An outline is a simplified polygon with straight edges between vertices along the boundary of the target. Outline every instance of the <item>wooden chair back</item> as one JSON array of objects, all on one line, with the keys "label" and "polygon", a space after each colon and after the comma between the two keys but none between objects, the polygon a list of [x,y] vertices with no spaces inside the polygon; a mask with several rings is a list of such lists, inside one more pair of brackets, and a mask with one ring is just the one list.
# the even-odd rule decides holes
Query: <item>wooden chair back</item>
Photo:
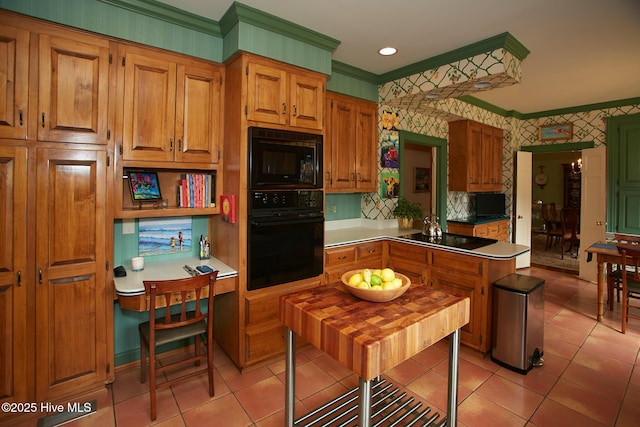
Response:
[{"label": "wooden chair back", "polygon": [[629,297],[640,298],[640,244],[637,242],[628,241],[616,244],[618,251],[621,256],[622,270],[622,301],[623,305],[622,310],[622,334],[626,333],[626,325],[629,317],[640,319],[640,316],[631,314],[630,315],[629,308],[640,309],[640,305],[631,305]]}]

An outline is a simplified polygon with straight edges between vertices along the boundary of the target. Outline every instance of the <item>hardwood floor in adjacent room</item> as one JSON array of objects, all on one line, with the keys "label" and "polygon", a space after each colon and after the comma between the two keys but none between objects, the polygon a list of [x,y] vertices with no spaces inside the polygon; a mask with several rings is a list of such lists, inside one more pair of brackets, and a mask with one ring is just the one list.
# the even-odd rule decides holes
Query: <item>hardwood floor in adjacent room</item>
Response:
[{"label": "hardwood floor in adjacent room", "polygon": [[[532,267],[518,272],[545,279],[544,365],[522,375],[499,366],[487,357],[483,359],[463,348],[461,352],[460,367],[458,425],[470,427],[489,426],[637,426],[640,419],[640,321],[631,320],[626,335],[620,333],[620,307],[617,303],[613,312],[606,311],[603,323],[596,322],[596,285],[556,271]],[[241,374],[220,349],[216,348],[215,397],[208,397],[206,377],[202,376],[185,383],[162,390],[158,395],[158,420],[150,422],[148,384],[140,384],[137,364],[117,371],[116,380],[99,399],[97,413],[73,422],[67,426],[194,426],[209,425],[234,427],[247,426],[282,426],[284,422],[284,359]],[[446,407],[446,391],[448,346],[446,342],[439,342],[384,374],[385,378],[441,415]],[[311,346],[299,350],[297,361],[296,417],[357,385],[357,378],[327,355]],[[36,425],[35,420],[21,425]]]}]

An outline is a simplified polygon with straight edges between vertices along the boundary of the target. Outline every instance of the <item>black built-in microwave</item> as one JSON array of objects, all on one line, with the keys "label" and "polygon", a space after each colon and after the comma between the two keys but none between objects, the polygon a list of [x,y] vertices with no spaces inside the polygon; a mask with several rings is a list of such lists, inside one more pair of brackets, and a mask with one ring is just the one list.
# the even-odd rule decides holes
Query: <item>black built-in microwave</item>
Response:
[{"label": "black built-in microwave", "polygon": [[322,145],[323,139],[322,135],[291,131],[270,129],[258,127],[249,127],[248,133],[249,149],[249,185],[251,190],[266,189],[297,189],[322,188],[323,182],[322,178],[323,152]]}]

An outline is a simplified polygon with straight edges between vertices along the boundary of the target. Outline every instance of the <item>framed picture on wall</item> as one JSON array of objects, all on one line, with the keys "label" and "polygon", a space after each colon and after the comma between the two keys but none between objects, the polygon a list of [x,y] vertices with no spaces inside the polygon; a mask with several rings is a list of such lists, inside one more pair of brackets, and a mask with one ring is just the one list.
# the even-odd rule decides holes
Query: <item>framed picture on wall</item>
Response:
[{"label": "framed picture on wall", "polygon": [[557,140],[567,140],[571,139],[573,135],[572,130],[572,123],[566,123],[562,124],[558,124],[542,125],[539,128],[539,137],[540,141]]},{"label": "framed picture on wall", "polygon": [[430,187],[431,169],[422,167],[414,167],[414,192],[418,193],[419,192],[426,192],[430,191]]}]

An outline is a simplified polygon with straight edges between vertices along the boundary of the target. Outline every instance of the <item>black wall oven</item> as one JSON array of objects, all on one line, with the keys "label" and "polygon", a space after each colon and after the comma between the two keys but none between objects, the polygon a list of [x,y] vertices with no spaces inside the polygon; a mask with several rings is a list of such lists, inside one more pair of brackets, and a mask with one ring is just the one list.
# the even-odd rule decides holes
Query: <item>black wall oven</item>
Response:
[{"label": "black wall oven", "polygon": [[312,277],[322,274],[323,268],[324,236],[323,195],[321,190],[290,190],[286,191],[249,191],[248,265],[248,277],[247,290],[254,290]]},{"label": "black wall oven", "polygon": [[307,189],[322,188],[322,135],[254,127],[250,127],[248,132],[249,146],[249,186],[251,190],[280,189]]}]

